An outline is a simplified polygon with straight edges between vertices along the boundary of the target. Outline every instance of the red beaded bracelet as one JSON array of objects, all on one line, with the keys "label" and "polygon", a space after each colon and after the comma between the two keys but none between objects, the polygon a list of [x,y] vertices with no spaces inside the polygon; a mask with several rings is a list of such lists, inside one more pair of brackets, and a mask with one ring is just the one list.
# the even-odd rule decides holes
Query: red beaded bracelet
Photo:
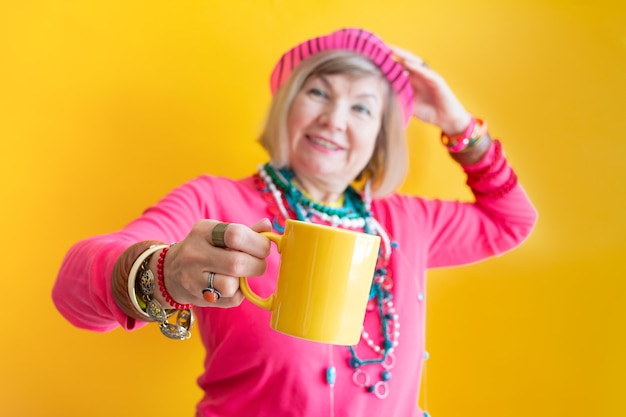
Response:
[{"label": "red beaded bracelet", "polygon": [[182,304],[175,302],[170,295],[165,287],[164,280],[164,276],[163,269],[164,261],[166,254],[169,249],[168,247],[165,247],[160,254],[157,265],[157,275],[158,283],[161,293],[163,297],[170,305],[176,309],[181,310],[187,310],[191,308],[193,304]]}]

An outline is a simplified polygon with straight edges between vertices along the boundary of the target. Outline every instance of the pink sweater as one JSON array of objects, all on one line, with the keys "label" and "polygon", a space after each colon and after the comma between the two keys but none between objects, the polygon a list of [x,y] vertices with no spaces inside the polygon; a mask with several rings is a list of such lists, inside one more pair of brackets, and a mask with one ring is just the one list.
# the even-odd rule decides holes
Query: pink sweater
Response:
[{"label": "pink sweater", "polygon": [[[429,268],[467,264],[506,252],[519,244],[528,236],[536,221],[536,213],[520,185],[510,186],[513,173],[504,159],[498,159],[493,146],[480,163],[465,169],[473,179],[469,181],[476,197],[473,203],[433,200],[397,195],[374,201],[373,214],[398,244],[391,257],[389,269],[394,281],[393,294],[401,328],[398,347],[394,350],[396,362],[389,385],[389,397],[381,400],[352,383],[353,370],[347,364],[348,348],[304,341],[275,332],[269,328],[269,313],[245,301],[240,307],[230,309],[196,308],[197,324],[206,349],[205,370],[197,381],[206,394],[197,407],[197,416],[330,416],[331,400],[335,416],[422,416],[421,410],[416,406],[424,351],[425,271]],[[120,231],[83,240],[72,247],[63,262],[53,292],[53,299],[60,313],[78,327],[96,331],[108,331],[121,326],[130,330],[129,320],[114,302],[110,289],[111,272],[117,257],[131,244],[142,240],[178,241],[183,239],[197,219],[208,218],[251,225],[262,217],[271,217],[265,201],[256,189],[252,177],[241,180],[202,176],[179,187]],[[268,259],[268,268],[264,276],[250,279],[250,285],[259,295],[266,296],[273,292],[279,259],[274,250]],[[372,336],[379,334],[379,318],[373,314],[367,314],[364,326]],[[337,378],[333,394],[324,379],[328,365],[336,366]],[[356,349],[360,358],[374,358],[374,353],[360,344]],[[381,372],[373,364],[369,373]]]}]

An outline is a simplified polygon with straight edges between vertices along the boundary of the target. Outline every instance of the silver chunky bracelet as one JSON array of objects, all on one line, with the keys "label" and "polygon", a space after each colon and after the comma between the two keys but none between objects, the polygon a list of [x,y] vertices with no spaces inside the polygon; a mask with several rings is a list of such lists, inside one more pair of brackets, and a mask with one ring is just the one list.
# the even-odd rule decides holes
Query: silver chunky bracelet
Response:
[{"label": "silver chunky bracelet", "polygon": [[[143,262],[141,266],[140,282],[139,282],[142,294],[142,298],[146,305],[146,313],[153,319],[159,323],[159,327],[162,333],[167,337],[172,339],[181,340],[188,339],[191,335],[190,329],[193,324],[193,313],[189,309],[181,310],[174,310],[168,314],[168,313],[157,300],[153,298],[154,290],[154,275],[151,270],[147,268],[147,262]],[[166,320],[172,315],[174,311],[177,311],[176,324],[170,323]]]}]

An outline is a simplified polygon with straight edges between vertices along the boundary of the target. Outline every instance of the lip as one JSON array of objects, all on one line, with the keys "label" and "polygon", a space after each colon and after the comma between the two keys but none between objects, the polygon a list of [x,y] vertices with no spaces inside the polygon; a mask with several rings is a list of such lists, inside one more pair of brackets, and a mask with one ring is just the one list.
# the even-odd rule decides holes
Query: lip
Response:
[{"label": "lip", "polygon": [[329,139],[323,136],[319,135],[305,134],[305,137],[308,143],[309,143],[314,147],[321,150],[326,152],[330,152],[343,151],[345,147],[343,147],[336,142]]}]

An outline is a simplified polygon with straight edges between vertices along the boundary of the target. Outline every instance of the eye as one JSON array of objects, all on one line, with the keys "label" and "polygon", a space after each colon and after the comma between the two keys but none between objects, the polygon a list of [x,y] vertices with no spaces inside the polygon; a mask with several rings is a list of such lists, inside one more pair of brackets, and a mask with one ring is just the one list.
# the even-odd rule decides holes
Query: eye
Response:
[{"label": "eye", "polygon": [[358,113],[366,115],[371,115],[371,113],[370,109],[366,106],[362,104],[357,104],[353,106],[353,109]]},{"label": "eye", "polygon": [[326,98],[329,96],[328,95],[323,89],[316,87],[311,87],[307,92],[307,94],[318,97]]}]

